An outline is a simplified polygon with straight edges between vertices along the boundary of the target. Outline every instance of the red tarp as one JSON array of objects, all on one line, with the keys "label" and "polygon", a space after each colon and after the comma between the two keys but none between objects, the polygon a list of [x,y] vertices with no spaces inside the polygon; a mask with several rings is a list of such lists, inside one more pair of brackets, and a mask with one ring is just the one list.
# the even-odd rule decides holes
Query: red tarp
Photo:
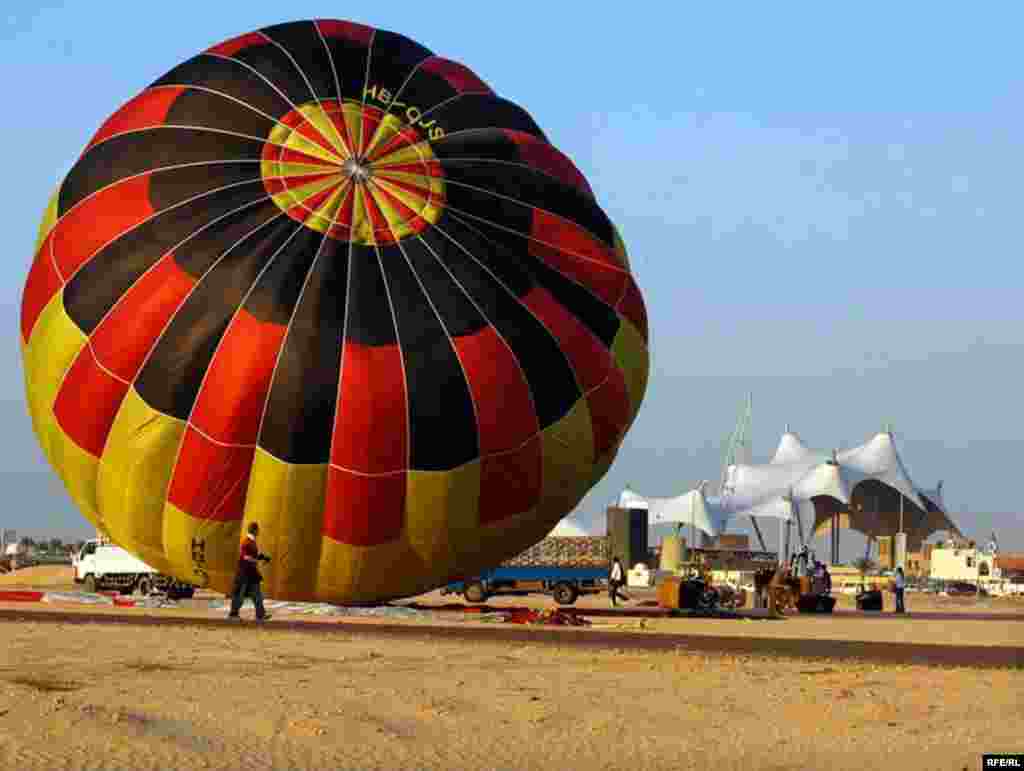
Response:
[{"label": "red tarp", "polygon": [[44,592],[38,591],[10,590],[0,590],[0,601],[7,602],[38,602],[42,600]]}]

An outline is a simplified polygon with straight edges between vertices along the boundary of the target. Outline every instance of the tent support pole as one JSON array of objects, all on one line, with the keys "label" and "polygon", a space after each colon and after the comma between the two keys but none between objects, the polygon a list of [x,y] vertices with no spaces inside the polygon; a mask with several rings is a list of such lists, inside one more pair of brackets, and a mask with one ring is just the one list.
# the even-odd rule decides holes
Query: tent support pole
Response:
[{"label": "tent support pole", "polygon": [[833,565],[838,564],[839,538],[838,528],[839,522],[839,513],[834,511],[832,514],[831,533],[831,562]]},{"label": "tent support pole", "polygon": [[797,522],[798,534],[800,541],[801,549],[806,543],[803,526],[802,519],[799,509],[791,495],[790,498],[790,506],[791,514],[794,515]]},{"label": "tent support pole", "polygon": [[764,551],[768,551],[756,517],[751,516],[750,519],[760,544],[761,550]]}]

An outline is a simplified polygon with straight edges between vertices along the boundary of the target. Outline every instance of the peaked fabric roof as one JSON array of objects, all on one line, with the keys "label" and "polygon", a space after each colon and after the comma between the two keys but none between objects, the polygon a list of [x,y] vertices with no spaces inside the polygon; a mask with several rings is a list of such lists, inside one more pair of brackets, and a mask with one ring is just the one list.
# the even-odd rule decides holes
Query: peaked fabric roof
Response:
[{"label": "peaked fabric roof", "polygon": [[875,479],[895,489],[923,510],[924,504],[895,447],[891,433],[881,431],[865,443],[855,448],[828,452],[808,448],[795,433],[787,431],[782,437],[771,461],[767,464],[734,466],[729,468],[727,486],[735,488],[732,494],[745,495],[763,495],[765,486],[780,485],[782,490],[793,489],[794,496],[800,498],[826,494],[845,503],[850,503],[850,493],[858,483],[867,479]]},{"label": "peaked fabric roof", "polygon": [[[649,513],[649,526],[670,523],[693,526],[709,536],[714,537],[725,531],[729,520],[734,514],[727,501],[719,497],[705,495],[703,485],[679,496],[668,498],[648,497],[639,495],[627,487],[621,494],[618,501],[619,506],[626,508],[647,509]],[[784,512],[782,506],[774,506],[772,502],[764,502],[762,506],[766,512],[760,516],[789,518],[788,512]]]},{"label": "peaked fabric roof", "polygon": [[[898,527],[889,521],[892,508],[882,512],[881,505],[899,507],[895,493],[904,498],[905,530],[920,539],[938,530],[960,531],[945,513],[941,482],[935,489],[923,490],[912,482],[889,431],[879,432],[861,446],[828,452],[809,448],[797,434],[786,429],[770,462],[734,464],[728,467],[721,497],[707,497],[701,488],[673,498],[653,498],[642,496],[627,488],[619,498],[619,505],[634,508],[648,508],[651,512],[651,524],[678,522],[689,524],[692,509],[697,528],[713,536],[725,531],[729,519],[744,516],[789,520],[798,514],[801,526],[808,524],[807,535],[828,530],[837,503],[850,510],[843,520],[851,527],[873,535],[887,535]],[[866,491],[886,489],[892,493],[866,498]],[[857,489],[865,481],[874,484]]]},{"label": "peaked fabric roof", "polygon": [[586,527],[572,516],[568,516],[559,521],[553,530],[547,535],[558,537],[581,537],[590,535]]},{"label": "peaked fabric roof", "polygon": [[[890,521],[893,508],[899,507],[890,494],[885,505],[891,507],[885,512],[881,511],[881,494],[867,498],[860,492],[887,488],[904,499],[904,530],[922,538],[937,530],[959,531],[945,513],[940,483],[934,490],[925,491],[913,482],[895,445],[891,431],[879,432],[859,446],[830,452],[809,448],[796,433],[787,430],[781,438],[770,462],[766,464],[736,464],[727,470],[725,492],[737,505],[750,504],[779,495],[791,498],[801,520],[813,523],[812,532],[828,531],[833,507],[815,505],[815,499],[830,499],[849,508],[850,513],[845,520],[849,526],[873,535],[886,535],[899,527]],[[871,482],[875,485],[857,489],[864,482]]]}]

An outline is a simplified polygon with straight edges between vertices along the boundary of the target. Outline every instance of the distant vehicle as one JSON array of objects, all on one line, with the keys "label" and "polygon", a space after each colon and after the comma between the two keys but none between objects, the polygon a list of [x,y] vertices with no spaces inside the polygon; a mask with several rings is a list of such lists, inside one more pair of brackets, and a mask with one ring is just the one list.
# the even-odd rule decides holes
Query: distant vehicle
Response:
[{"label": "distant vehicle", "polygon": [[538,567],[511,567],[501,566],[464,581],[451,582],[440,590],[442,594],[462,594],[467,601],[473,603],[482,603],[492,596],[500,594],[520,594],[537,593],[550,594],[558,605],[572,605],[580,595],[601,592],[607,585],[608,568],[542,566]]},{"label": "distant vehicle", "polygon": [[97,540],[90,540],[85,543],[80,552],[73,557],[76,583],[82,583],[87,591],[94,592],[103,589],[114,589],[125,595],[134,592],[144,595],[157,591],[163,592],[172,599],[193,597],[195,586],[165,575],[135,557],[123,548],[113,544]]},{"label": "distant vehicle", "polygon": [[1004,595],[1011,596],[1024,596],[1024,576],[1014,576],[1005,580],[1002,589]]},{"label": "distant vehicle", "polygon": [[945,585],[945,592],[950,596],[960,596],[973,595],[988,596],[988,592],[984,588],[980,588],[973,584],[966,582],[950,582]]},{"label": "distant vehicle", "polygon": [[482,603],[493,595],[539,593],[550,594],[558,605],[572,605],[580,595],[597,593],[606,588],[610,563],[608,538],[604,536],[549,536],[523,553],[499,566],[474,576],[451,582],[440,590],[442,594],[462,594],[469,603]]}]

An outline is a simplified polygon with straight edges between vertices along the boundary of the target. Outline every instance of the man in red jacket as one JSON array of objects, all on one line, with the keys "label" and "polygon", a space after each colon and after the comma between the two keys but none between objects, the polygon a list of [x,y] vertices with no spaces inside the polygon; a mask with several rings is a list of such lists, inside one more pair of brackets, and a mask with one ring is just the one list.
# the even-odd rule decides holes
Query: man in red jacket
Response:
[{"label": "man in red jacket", "polygon": [[239,618],[239,612],[247,596],[252,598],[255,608],[257,621],[269,620],[270,615],[265,612],[260,584],[262,580],[257,563],[261,561],[269,562],[270,558],[260,552],[256,540],[259,530],[258,523],[254,522],[249,525],[248,531],[240,546],[240,553],[232,597],[231,606],[228,618]]}]

